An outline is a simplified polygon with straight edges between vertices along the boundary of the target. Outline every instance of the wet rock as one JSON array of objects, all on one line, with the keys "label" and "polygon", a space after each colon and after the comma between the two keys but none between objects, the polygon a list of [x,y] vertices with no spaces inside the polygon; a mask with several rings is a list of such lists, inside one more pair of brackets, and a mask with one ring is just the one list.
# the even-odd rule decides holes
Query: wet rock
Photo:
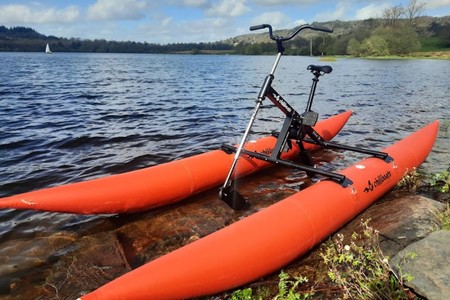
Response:
[{"label": "wet rock", "polygon": [[97,288],[98,287],[131,270],[125,259],[122,248],[114,232],[104,232],[83,237],[69,249],[65,249],[65,253],[52,267],[48,272],[45,282],[42,286],[41,294],[45,294],[41,299],[76,299],[81,295]]},{"label": "wet rock", "polygon": [[40,237],[30,240],[13,240],[3,243],[0,252],[0,277],[5,278],[10,274],[16,273],[40,266],[46,263],[47,259],[59,250],[67,246],[76,240],[78,234],[67,232],[61,232],[48,236]]},{"label": "wet rock", "polygon": [[408,274],[414,277],[413,281],[406,283],[418,294],[430,300],[444,300],[449,299],[450,291],[450,231],[445,230],[441,230],[432,233],[425,238],[408,246],[391,259],[391,263],[397,270],[399,274]]},{"label": "wet rock", "polygon": [[116,230],[117,235],[124,248],[126,257],[132,268],[137,267],[145,263],[201,238],[226,226],[234,221],[234,212],[227,206],[217,199],[217,192],[205,195],[202,195],[201,199],[194,199],[197,201],[190,201],[182,205],[171,206],[140,215],[139,219],[127,224]]},{"label": "wet rock", "polygon": [[40,270],[31,272],[23,276],[23,280],[12,286],[10,294],[0,299],[33,299],[37,300],[50,299],[76,299],[81,295],[93,290],[102,285],[130,271],[130,269],[125,258],[120,244],[114,232],[110,231],[108,232],[98,233],[83,237],[64,249],[61,250],[48,260],[47,267]]},{"label": "wet rock", "polygon": [[433,200],[419,195],[408,195],[400,196],[395,193],[393,193],[381,201],[371,206],[340,231],[349,237],[353,232],[357,231],[361,219],[366,220],[370,219],[369,225],[379,231],[380,246],[384,254],[391,257],[410,244],[425,237],[437,228],[436,213],[445,209],[445,204]]},{"label": "wet rock", "polygon": [[7,294],[9,294],[11,290],[11,282],[10,278],[0,278],[0,295]]}]

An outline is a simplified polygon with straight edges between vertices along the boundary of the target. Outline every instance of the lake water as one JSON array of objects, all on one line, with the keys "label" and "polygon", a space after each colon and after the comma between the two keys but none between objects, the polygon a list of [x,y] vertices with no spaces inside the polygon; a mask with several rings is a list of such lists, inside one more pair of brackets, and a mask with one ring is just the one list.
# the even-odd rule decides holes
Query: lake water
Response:
[{"label": "lake water", "polygon": [[[36,53],[0,53],[0,197],[52,186],[120,173],[145,167],[218,148],[223,143],[238,143],[254,107],[257,93],[274,60],[272,56],[234,56],[58,53],[51,55]],[[310,64],[329,64],[334,68],[333,72],[320,78],[313,108],[322,118],[347,110],[354,110],[354,115],[335,141],[380,149],[436,119],[440,119],[442,126],[435,149],[421,169],[427,172],[438,172],[450,167],[450,145],[448,128],[450,123],[450,61],[428,60],[372,60],[339,58],[333,62],[320,62],[317,57],[283,57],[275,75],[274,88],[301,113],[305,108],[312,77],[306,67]],[[93,227],[108,216],[80,216],[65,214],[25,211],[5,210],[0,212],[0,260],[11,254],[8,249],[17,241],[31,241],[42,236],[47,236],[64,229],[82,226]],[[266,100],[255,125],[252,137],[259,137],[281,128],[283,115]],[[357,154],[347,153],[332,156],[334,169],[344,168],[356,160]],[[15,249],[15,265],[25,261],[26,253]],[[0,270],[0,277],[9,270]]]}]

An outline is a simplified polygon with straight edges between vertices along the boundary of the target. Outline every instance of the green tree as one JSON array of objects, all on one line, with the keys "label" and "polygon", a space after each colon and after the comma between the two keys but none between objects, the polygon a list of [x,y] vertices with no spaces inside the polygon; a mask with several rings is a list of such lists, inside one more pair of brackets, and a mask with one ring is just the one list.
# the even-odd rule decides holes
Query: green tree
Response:
[{"label": "green tree", "polygon": [[388,27],[379,27],[374,31],[373,35],[378,35],[384,38],[386,41],[391,55],[398,55],[409,54],[420,49],[420,42],[419,38],[417,34],[411,26],[405,25],[404,26]]},{"label": "green tree", "polygon": [[332,51],[331,46],[333,44],[334,40],[329,34],[321,34],[319,39],[318,50],[319,53],[324,55],[331,54]]},{"label": "green tree", "polygon": [[263,54],[262,45],[258,43],[257,43],[249,45],[245,48],[245,52],[244,53],[248,55],[258,55]]},{"label": "green tree", "polygon": [[347,54],[355,56],[360,56],[362,53],[362,47],[360,42],[354,38],[352,38],[348,43],[347,49],[346,52]]},{"label": "green tree", "polygon": [[387,41],[382,36],[378,35],[373,35],[367,39],[364,40],[361,46],[361,50],[364,55],[373,56],[385,56],[390,54]]}]

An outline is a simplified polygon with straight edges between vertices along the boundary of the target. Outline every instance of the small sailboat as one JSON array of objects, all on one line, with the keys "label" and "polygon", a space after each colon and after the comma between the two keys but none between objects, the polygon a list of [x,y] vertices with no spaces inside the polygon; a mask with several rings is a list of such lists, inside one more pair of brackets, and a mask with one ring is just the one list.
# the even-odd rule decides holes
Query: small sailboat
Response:
[{"label": "small sailboat", "polygon": [[50,49],[49,44],[47,43],[45,51],[46,54],[52,54],[51,50]]}]

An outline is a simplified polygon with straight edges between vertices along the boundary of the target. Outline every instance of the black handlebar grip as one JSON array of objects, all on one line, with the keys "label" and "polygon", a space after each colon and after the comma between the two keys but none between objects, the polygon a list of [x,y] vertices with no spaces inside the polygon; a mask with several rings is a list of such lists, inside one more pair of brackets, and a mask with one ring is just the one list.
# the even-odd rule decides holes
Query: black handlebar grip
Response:
[{"label": "black handlebar grip", "polygon": [[260,25],[255,25],[250,27],[250,31],[260,30],[261,29],[267,28],[271,25],[266,24],[262,24]]},{"label": "black handlebar grip", "polygon": [[311,29],[313,30],[326,32],[333,33],[333,29],[331,29],[324,27],[316,26],[312,26]]}]

